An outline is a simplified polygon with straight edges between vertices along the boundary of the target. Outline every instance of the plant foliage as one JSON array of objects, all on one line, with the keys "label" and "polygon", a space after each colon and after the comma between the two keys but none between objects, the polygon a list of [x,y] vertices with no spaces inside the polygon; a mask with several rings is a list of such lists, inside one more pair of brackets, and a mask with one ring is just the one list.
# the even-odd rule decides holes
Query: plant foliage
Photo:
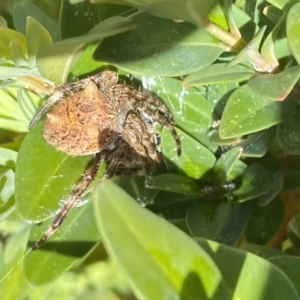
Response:
[{"label": "plant foliage", "polygon": [[[252,1],[206,0],[69,0],[41,1],[33,0],[11,1],[1,13],[0,22],[0,226],[1,233],[0,262],[0,299],[11,299],[175,299],[300,299],[299,271],[300,263],[300,205],[298,199],[300,184],[299,80],[300,76],[300,2],[287,0]],[[182,155],[178,157],[175,142],[167,129],[158,127],[164,162],[156,173],[146,178],[114,178],[109,181],[101,180],[105,167],[101,169],[94,184],[88,190],[57,233],[40,249],[34,252],[29,249],[42,235],[90,162],[92,157],[71,157],[56,150],[46,143],[42,137],[43,119],[28,133],[28,124],[44,101],[59,85],[89,76],[106,69],[116,69],[123,81],[152,93],[161,99],[172,113],[176,122],[176,130],[182,142]]]}]

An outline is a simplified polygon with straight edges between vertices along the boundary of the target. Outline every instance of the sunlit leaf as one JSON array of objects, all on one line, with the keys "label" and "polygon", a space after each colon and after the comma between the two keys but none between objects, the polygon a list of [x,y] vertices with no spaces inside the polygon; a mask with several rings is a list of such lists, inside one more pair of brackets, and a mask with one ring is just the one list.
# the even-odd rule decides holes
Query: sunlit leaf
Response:
[{"label": "sunlit leaf", "polygon": [[277,102],[269,100],[258,95],[247,85],[243,85],[234,92],[231,95],[226,104],[222,117],[220,127],[220,134],[221,138],[231,138],[259,131],[270,127],[281,122],[294,111],[295,104],[291,101]]},{"label": "sunlit leaf", "polygon": [[176,143],[173,137],[169,131],[165,127],[162,132],[162,148],[165,162],[169,171],[177,172],[179,170],[188,176],[195,179],[199,179],[207,173],[212,168],[214,164],[216,159],[212,152],[198,142],[194,139],[189,136],[178,129],[177,130],[179,136],[181,140],[182,154],[178,156]]},{"label": "sunlit leaf", "polygon": [[[25,276],[32,286],[39,286],[51,282],[56,279],[76,264],[79,264],[96,246],[100,239],[93,217],[93,211],[91,203],[73,209],[57,232],[39,249],[31,252],[25,257],[24,264],[24,268]],[[29,237],[29,246],[31,246],[40,239],[51,224],[53,219],[43,223],[44,224],[34,226]],[[49,268],[49,266],[54,266],[56,267]]]},{"label": "sunlit leaf", "polygon": [[216,84],[221,84],[233,82],[240,82],[245,81],[253,76],[255,73],[254,71],[244,66],[238,65],[231,67],[227,67],[227,64],[223,63],[214,64],[203,69],[195,73],[188,75],[184,80],[184,84],[188,86],[196,86]]},{"label": "sunlit leaf", "polygon": [[299,34],[300,26],[300,21],[299,17],[300,9],[300,3],[296,3],[289,11],[287,17],[287,22],[286,26],[287,30],[287,37],[290,48],[292,53],[299,65],[300,63],[300,46],[299,48],[300,38]]},{"label": "sunlit leaf", "polygon": [[258,94],[267,99],[278,101],[283,101],[287,97],[294,87],[298,81],[300,77],[300,66],[295,66],[288,69],[278,74],[269,74],[259,75],[250,79],[247,84],[252,89]]},{"label": "sunlit leaf", "polygon": [[[264,259],[250,253],[229,247],[212,241],[208,241],[203,239],[199,239],[200,244],[211,256],[220,269],[225,280],[232,291],[232,299],[254,300],[253,299],[267,300],[271,299],[276,300],[293,299],[298,300],[299,296],[291,280],[278,268],[273,264]],[[250,277],[254,280],[249,280]]]},{"label": "sunlit leaf", "polygon": [[[108,251],[126,275],[134,292],[138,298],[149,299],[162,299],[166,298],[179,299],[229,299],[229,294],[221,279],[219,272],[206,254],[193,240],[164,220],[145,210],[136,203],[124,192],[107,180],[99,185],[96,191],[94,204],[96,221]],[[139,262],[137,263],[136,256],[138,252]],[[146,268],[150,272],[145,272]],[[152,234],[158,232],[161,234]]]},{"label": "sunlit leaf", "polygon": [[129,18],[137,25],[137,28],[129,32],[104,40],[94,54],[95,59],[117,66],[131,73],[149,76],[178,76],[188,74],[203,68],[213,63],[224,50],[219,44],[217,40],[202,29],[186,22],[182,23],[176,23],[170,20],[166,20],[154,17],[145,13],[137,13]]},{"label": "sunlit leaf", "polygon": [[22,144],[19,152],[16,170],[16,207],[21,219],[33,222],[39,222],[47,219],[60,208],[60,202],[66,199],[71,193],[74,185],[82,176],[92,156],[80,157],[73,157],[58,151],[44,141],[42,134],[42,130],[43,122],[39,122],[34,128],[26,137]]},{"label": "sunlit leaf", "polygon": [[30,67],[33,68],[36,66],[36,57],[39,52],[45,47],[51,44],[52,43],[52,39],[48,31],[37,21],[33,18],[32,17],[28,17],[27,19],[26,26],[27,48],[28,46],[28,60],[29,58]]},{"label": "sunlit leaf", "polygon": [[125,18],[116,16],[116,17],[106,20],[95,27],[87,34],[82,36],[66,39],[55,43],[43,49],[39,54],[37,58],[37,66],[40,73],[48,79],[60,84],[66,83],[68,75],[77,59],[87,45],[93,42],[98,42],[102,39],[131,29],[135,26],[131,21]]}]

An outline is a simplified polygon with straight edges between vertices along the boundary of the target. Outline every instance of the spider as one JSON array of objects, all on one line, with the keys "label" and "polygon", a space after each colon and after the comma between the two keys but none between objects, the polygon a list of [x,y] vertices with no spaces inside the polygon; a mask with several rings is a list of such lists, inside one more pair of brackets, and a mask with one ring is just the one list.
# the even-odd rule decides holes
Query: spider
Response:
[{"label": "spider", "polygon": [[176,141],[178,156],[182,152],[179,138],[174,128],[174,120],[167,108],[160,100],[150,95],[146,95],[130,86],[123,84],[118,84],[118,76],[116,72],[110,71],[104,71],[92,77],[58,87],[29,125],[30,130],[40,118],[51,106],[55,105],[51,112],[47,113],[44,125],[43,136],[47,143],[59,150],[71,155],[77,156],[95,154],[93,164],[86,170],[81,179],[75,186],[72,193],[59,212],[53,222],[40,240],[31,247],[35,250],[43,245],[49,237],[53,235],[65,219],[70,211],[94,179],[101,164],[106,161],[108,165],[105,175],[107,179],[115,175],[141,176],[149,174],[162,159],[161,155],[157,150],[155,139],[156,135],[153,128],[153,123],[157,122],[168,128]]}]

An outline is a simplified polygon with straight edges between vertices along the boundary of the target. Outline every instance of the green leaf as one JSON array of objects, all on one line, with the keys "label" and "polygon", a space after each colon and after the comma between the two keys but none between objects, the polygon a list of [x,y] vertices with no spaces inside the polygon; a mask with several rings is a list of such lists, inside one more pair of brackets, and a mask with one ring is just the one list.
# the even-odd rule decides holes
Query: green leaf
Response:
[{"label": "green leaf", "polygon": [[250,79],[247,83],[250,88],[256,93],[265,98],[276,101],[283,101],[290,93],[298,81],[300,77],[300,66],[295,66],[287,69],[280,73],[276,74],[265,74],[256,76]]},{"label": "green leaf", "polygon": [[277,102],[266,99],[257,94],[247,85],[243,85],[232,93],[226,104],[222,117],[220,127],[220,134],[221,138],[232,138],[259,131],[270,127],[281,122],[294,111],[295,104],[291,101]]},{"label": "green leaf", "polygon": [[300,248],[300,214],[297,214],[292,218],[288,224],[288,228],[287,229],[288,236],[292,243],[298,250],[299,252]]},{"label": "green leaf", "polygon": [[36,58],[38,53],[44,48],[52,43],[52,39],[49,33],[38,21],[31,17],[27,17],[26,28],[27,45],[28,49],[28,56],[30,67],[31,69],[35,67],[36,65]]},{"label": "green leaf", "polygon": [[220,157],[217,161],[214,167],[215,186],[222,185],[228,180],[228,176],[230,173],[236,162],[240,157],[243,151],[243,148],[239,147],[235,147],[222,154]]},{"label": "green leaf", "polygon": [[23,259],[29,232],[29,227],[26,223],[21,229],[11,236],[6,240],[4,250],[1,246],[1,250],[0,265],[0,298],[9,300],[18,299],[25,299],[30,288],[28,284],[24,275],[23,266]]},{"label": "green leaf", "polygon": [[15,169],[16,162],[17,158],[17,152],[9,149],[3,148],[0,147],[0,165],[11,169]]},{"label": "green leaf", "polygon": [[300,123],[300,115],[298,111],[294,111],[296,112],[294,113],[277,127],[277,134],[278,142],[284,153],[294,155],[299,155],[300,153],[300,133],[298,129],[299,129]]},{"label": "green leaf", "polygon": [[[93,214],[93,209],[91,203],[80,207],[74,208],[67,217],[57,232],[51,237],[50,237],[42,247],[34,251],[29,252],[24,261],[24,268],[25,276],[32,286],[39,286],[51,282],[56,279],[76,264],[80,264],[93,250],[99,242],[100,237],[95,225]],[[51,224],[53,219],[43,223],[44,224],[34,226],[29,237],[29,246],[31,246],[40,239]],[[87,198],[91,198],[90,194]],[[55,266],[50,268],[48,266]]]},{"label": "green leaf", "polygon": [[286,253],[276,249],[265,246],[255,244],[247,243],[243,243],[240,247],[240,249],[245,251],[250,252],[254,254],[263,258],[268,259],[274,257],[289,255]]},{"label": "green leaf", "polygon": [[181,23],[176,23],[170,20],[166,20],[154,17],[145,13],[137,13],[128,18],[133,21],[137,26],[135,30],[104,40],[96,51],[94,57],[96,59],[119,67],[130,73],[148,76],[166,76],[173,77],[188,74],[199,70],[213,63],[225,49],[219,44],[217,39],[208,34],[205,30],[196,26],[185,22]]},{"label": "green leaf", "polygon": [[186,219],[187,226],[192,236],[205,238],[225,244],[234,246],[239,240],[242,235],[250,217],[251,206],[247,204],[236,204],[224,203],[217,206],[214,204],[206,203],[192,205],[187,212]]},{"label": "green leaf", "polygon": [[[60,17],[59,21],[61,39],[64,39],[77,36],[86,34],[90,30],[100,21],[98,16],[99,12],[98,13],[99,9],[94,5],[88,1],[78,5],[73,5],[67,0],[63,0],[61,4],[60,11]],[[80,26],[77,25],[80,24]]]},{"label": "green leaf", "polygon": [[53,44],[43,49],[39,54],[37,58],[37,66],[40,73],[46,78],[60,84],[66,83],[68,75],[80,54],[82,53],[87,45],[93,42],[97,42],[107,37],[132,29],[134,26],[132,22],[125,18],[117,16],[104,21],[96,26],[86,35],[67,39],[61,41]]},{"label": "green leaf", "polygon": [[186,0],[166,0],[164,1],[152,1],[152,4],[149,0],[143,7],[143,10],[155,16],[168,19],[174,19],[187,21],[195,24],[199,26],[199,21],[205,20],[210,10],[216,6],[216,0],[192,0],[187,2]]},{"label": "green leaf", "polygon": [[0,207],[1,207],[8,203],[8,201],[12,199],[14,195],[15,191],[15,175],[14,171],[11,170],[4,167],[0,166]]},{"label": "green leaf", "polygon": [[238,146],[243,147],[243,151],[242,156],[245,157],[263,157],[266,153],[267,152],[270,140],[274,138],[276,130],[274,127],[270,127],[272,128],[266,130],[249,135],[244,139],[239,141]]},{"label": "green leaf", "polygon": [[78,157],[73,157],[58,151],[46,143],[42,136],[43,121],[36,125],[32,131],[27,134],[20,148],[18,156],[16,171],[16,208],[20,217],[24,220],[35,222],[40,222],[47,219],[60,208],[60,201],[64,200],[71,194],[74,184],[78,182],[85,170],[92,156]]},{"label": "green leaf", "polygon": [[172,78],[152,77],[147,77],[143,76],[142,81],[143,87],[152,91],[167,105],[175,120],[177,126],[187,132],[204,145],[210,148],[211,144],[208,140],[207,131],[211,126],[213,121],[212,116],[212,106],[204,97],[202,92],[194,88],[185,88],[180,80]]},{"label": "green leaf", "polygon": [[216,84],[221,84],[235,82],[240,82],[245,81],[252,77],[255,73],[254,71],[246,67],[241,65],[237,65],[232,67],[228,67],[226,63],[218,63],[209,66],[195,73],[188,75],[184,80],[184,84],[187,86],[198,86]]},{"label": "green leaf", "polygon": [[165,162],[167,167],[170,172],[172,171],[177,172],[179,170],[189,177],[194,179],[198,179],[202,178],[205,174],[211,170],[215,163],[216,159],[212,152],[195,140],[180,130],[178,129],[176,130],[181,140],[182,153],[178,157],[177,151],[177,147],[173,137],[171,133],[165,128],[163,128],[161,136],[162,139],[161,144]]},{"label": "green leaf", "polygon": [[283,188],[283,175],[282,170],[273,170],[269,173],[270,181],[270,188],[268,192],[264,194],[257,198],[257,201],[260,206],[264,206],[270,203],[279,193]]},{"label": "green leaf", "polygon": [[211,256],[220,269],[223,277],[230,288],[232,292],[231,299],[235,299],[252,300],[256,299],[265,300],[280,300],[291,299],[299,300],[299,296],[291,280],[278,268],[273,264],[264,259],[250,253],[229,247],[215,242],[202,239],[198,239],[200,244]]},{"label": "green leaf", "polygon": [[163,174],[156,176],[148,178],[147,177],[146,185],[147,187],[152,189],[163,190],[171,192],[178,193],[186,195],[195,195],[199,196],[203,195],[203,190],[199,184],[198,182],[189,178],[174,174]]},{"label": "green leaf", "polygon": [[45,30],[49,32],[53,40],[55,41],[59,39],[58,32],[58,25],[56,21],[29,0],[25,0],[15,4],[13,8],[13,20],[15,28],[20,32],[25,34],[26,30],[26,24],[28,15],[33,18],[43,26]]},{"label": "green leaf", "polygon": [[5,57],[9,55],[10,53],[10,44],[12,41],[17,42],[20,46],[23,54],[27,55],[27,44],[25,36],[18,32],[7,28],[0,28],[0,55]]},{"label": "green leaf", "polygon": [[273,71],[275,67],[271,64],[269,62],[265,61],[258,51],[265,31],[266,30],[266,26],[264,26],[260,28],[260,29],[256,34],[254,38],[246,45],[243,50],[238,53],[235,57],[228,65],[229,67],[239,64],[243,62],[248,61],[253,65],[254,69],[260,72],[271,72]]},{"label": "green leaf", "polygon": [[286,28],[287,32],[286,32],[289,45],[290,48],[292,53],[298,64],[300,64],[300,46],[299,48],[300,38],[299,34],[300,28],[300,21],[299,17],[300,11],[300,3],[296,3],[296,4],[292,6],[288,13],[286,23]]},{"label": "green leaf", "polygon": [[268,173],[262,166],[257,163],[251,165],[247,168],[243,174],[242,182],[239,188],[233,192],[233,194],[238,202],[243,202],[252,199],[256,198],[268,192],[270,188],[270,183]]},{"label": "green leaf", "polygon": [[287,256],[281,256],[277,257],[273,257],[268,260],[275,265],[285,273],[291,282],[292,282],[298,293],[298,297],[300,294],[300,284],[298,279],[300,275],[300,259],[299,257]]},{"label": "green leaf", "polygon": [[252,212],[245,234],[247,239],[250,243],[254,243],[264,245],[270,240],[272,239],[279,228],[283,219],[284,215],[284,209],[283,204],[279,197],[278,197],[268,204],[262,207],[255,203],[253,203],[252,208]]},{"label": "green leaf", "polygon": [[[228,290],[222,281],[218,270],[203,250],[190,238],[167,222],[141,207],[130,198],[126,193],[109,181],[105,181],[96,188],[94,205],[96,221],[100,232],[109,253],[123,271],[129,281],[134,294],[139,298],[148,299],[229,299]],[[139,264],[136,259],[138,253]],[[160,232],[154,235],[153,232]]]}]

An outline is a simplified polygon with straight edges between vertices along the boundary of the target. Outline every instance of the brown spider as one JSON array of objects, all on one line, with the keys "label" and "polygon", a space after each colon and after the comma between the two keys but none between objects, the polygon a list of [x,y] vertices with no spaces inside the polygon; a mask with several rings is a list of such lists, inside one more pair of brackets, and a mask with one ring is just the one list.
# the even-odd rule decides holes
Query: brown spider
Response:
[{"label": "brown spider", "polygon": [[83,155],[96,154],[92,166],[88,168],[79,183],[75,186],[71,195],[62,208],[51,225],[40,240],[32,246],[32,251],[42,246],[50,236],[52,236],[66,218],[69,212],[88,187],[93,180],[102,162],[105,161],[109,164],[104,177],[109,178],[115,174],[134,176],[140,176],[149,174],[156,164],[161,161],[161,156],[157,151],[153,122],[157,122],[167,127],[171,132],[177,144],[178,156],[181,152],[180,142],[175,130],[173,117],[163,103],[155,97],[147,95],[125,84],[118,84],[118,78],[117,73],[110,71],[105,71],[92,77],[73,83],[60,86],[48,100],[29,125],[30,130],[49,107],[57,103],[53,110],[47,114],[44,126],[43,136],[48,143],[57,149],[71,155]]}]

